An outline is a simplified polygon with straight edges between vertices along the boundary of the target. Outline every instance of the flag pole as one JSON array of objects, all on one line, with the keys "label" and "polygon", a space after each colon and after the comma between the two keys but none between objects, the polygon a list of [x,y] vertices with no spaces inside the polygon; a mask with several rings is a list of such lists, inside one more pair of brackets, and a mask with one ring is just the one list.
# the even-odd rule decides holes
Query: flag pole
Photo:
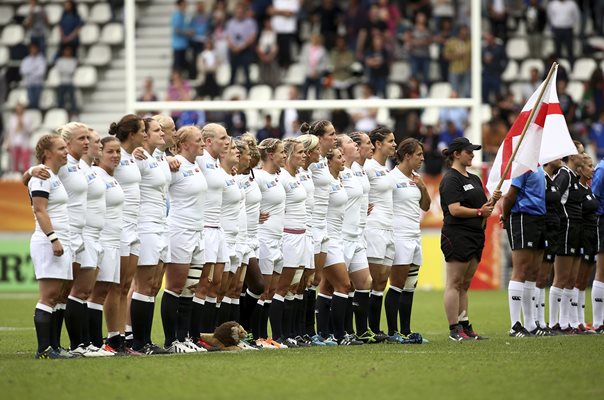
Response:
[{"label": "flag pole", "polygon": [[552,76],[555,69],[558,65],[555,61],[551,67],[545,80],[545,84],[544,84],[540,93],[536,101],[536,105],[532,108],[527,121],[520,136],[519,140],[506,166],[498,184],[496,188],[497,191],[500,190],[511,167],[517,153],[528,129],[533,120],[535,112],[540,108],[545,91],[548,87]]}]

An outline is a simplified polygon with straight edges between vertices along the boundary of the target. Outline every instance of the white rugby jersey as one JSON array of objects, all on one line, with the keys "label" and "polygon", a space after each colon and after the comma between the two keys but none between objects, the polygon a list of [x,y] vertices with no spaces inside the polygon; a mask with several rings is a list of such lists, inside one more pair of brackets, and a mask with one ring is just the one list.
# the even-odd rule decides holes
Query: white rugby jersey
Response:
[{"label": "white rugby jersey", "polygon": [[60,168],[58,175],[61,180],[68,195],[68,209],[70,229],[74,232],[81,232],[85,225],[86,221],[86,214],[88,185],[83,171],[79,165],[79,161],[69,154],[67,155],[67,164]]},{"label": "white rugby jersey", "polygon": [[419,237],[421,234],[420,229],[421,207],[420,209],[421,192],[416,183],[403,174],[400,169],[396,167],[389,172],[395,184],[395,188],[393,192],[393,202],[395,210],[393,220],[394,234],[401,237]]},{"label": "white rugby jersey", "polygon": [[158,161],[145,150],[144,153],[147,158],[143,160],[135,160],[138,166],[141,174],[140,193],[140,210],[138,222],[138,232],[143,233],[163,233],[165,229],[166,217],[166,187],[168,184],[166,177]]},{"label": "white rugby jersey", "polygon": [[332,177],[329,187],[329,193],[328,208],[326,216],[327,229],[328,235],[330,239],[342,239],[342,226],[347,203],[348,201],[348,196],[344,187],[340,180]]},{"label": "white rugby jersey", "polygon": [[311,173],[314,186],[314,200],[312,216],[312,226],[320,229],[325,227],[326,223],[325,219],[329,201],[330,185],[333,178],[330,174],[326,158],[321,156],[320,160],[316,163],[310,164],[309,169]]},{"label": "white rugby jersey", "polygon": [[364,231],[367,221],[369,201],[369,197],[370,185],[367,175],[363,167],[356,161],[352,164],[351,168],[354,174],[360,181],[362,185],[363,189],[363,195],[361,200],[360,215],[359,225],[359,229],[361,233]]},{"label": "white rugby jersey", "polygon": [[247,174],[246,176],[239,174],[235,176],[235,181],[236,181],[242,196],[242,200],[240,203],[238,218],[238,223],[239,231],[236,238],[236,243],[244,245],[248,243],[247,217],[246,202],[246,195],[245,190],[243,186],[247,180]]},{"label": "white rugby jersey", "polygon": [[109,175],[105,170],[99,167],[93,167],[94,170],[104,183],[105,189],[105,199],[106,209],[105,218],[107,222],[104,226],[101,232],[101,241],[104,247],[120,248],[120,240],[123,222],[122,212],[125,199],[124,193],[120,185],[114,176]]},{"label": "white rugby jersey", "polygon": [[297,176],[302,184],[307,194],[305,202],[306,210],[306,229],[309,230],[312,228],[312,217],[314,205],[314,194],[315,190],[311,171],[310,173],[310,168],[307,170],[301,167],[299,168]]},{"label": "white rugby jersey", "polygon": [[91,168],[82,158],[78,164],[83,171],[86,178],[88,186],[87,197],[86,220],[86,224],[83,231],[83,235],[89,239],[98,240],[106,220],[105,184],[98,174],[95,169]]},{"label": "white rugby jersey", "polygon": [[285,202],[286,194],[278,174],[272,174],[257,168],[254,172],[256,180],[262,194],[260,206],[261,211],[269,213],[269,217],[264,223],[259,225],[259,236],[266,237],[273,239],[280,239],[283,234],[284,220]]},{"label": "white rugby jersey", "polygon": [[245,194],[245,203],[244,201],[246,216],[246,224],[248,237],[257,239],[257,236],[259,228],[259,221],[260,203],[262,198],[262,194],[258,185],[258,184],[250,172],[249,174],[239,175],[237,177],[239,185]]},{"label": "white rugby jersey", "polygon": [[346,191],[348,197],[342,227],[342,233],[344,238],[351,241],[355,241],[361,238],[363,231],[360,225],[361,209],[363,201],[363,186],[361,181],[354,173],[351,169],[346,167],[340,174],[340,180]]},{"label": "white rugby jersey", "polygon": [[121,148],[121,160],[114,172],[114,177],[119,183],[124,193],[123,216],[124,223],[135,224],[138,222],[138,218],[140,206],[140,193],[141,173],[132,154]]},{"label": "white rugby jersey", "polygon": [[161,149],[156,148],[153,153],[153,157],[157,160],[163,172],[166,177],[168,184],[166,187],[166,197],[169,193],[169,185],[171,181],[172,175],[165,151],[159,150]]},{"label": "white rugby jersey", "polygon": [[279,177],[286,193],[285,209],[284,224],[284,228],[301,230],[306,228],[306,206],[305,201],[307,194],[301,182],[297,176],[292,176],[287,170],[282,168]]},{"label": "white rugby jersey", "polygon": [[364,165],[364,168],[370,183],[369,202],[374,205],[372,212],[367,218],[367,228],[387,230],[392,230],[393,208],[393,200],[392,193],[394,189],[394,183],[386,167],[380,164],[375,159],[367,159]]},{"label": "white rugby jersey", "polygon": [[222,206],[220,214],[220,224],[225,233],[225,236],[228,243],[233,244],[236,242],[236,238],[239,231],[239,215],[240,209],[244,196],[234,176],[229,174],[221,168],[224,176],[224,180],[222,196]]},{"label": "white rugby jersey", "polygon": [[[54,231],[64,247],[69,244],[70,236],[70,220],[68,214],[68,194],[59,176],[48,170],[50,178],[43,180],[33,176],[28,183],[28,190],[30,198],[35,197],[44,197],[48,199],[47,212],[51,222]],[[46,238],[46,234],[42,230],[39,225],[37,218],[35,218],[35,229],[33,237],[42,238]]]},{"label": "white rugby jersey", "polygon": [[196,158],[196,162],[200,167],[203,173],[207,183],[207,189],[204,207],[204,225],[212,227],[220,227],[220,216],[222,204],[222,194],[224,186],[224,182],[225,176],[218,160],[212,157],[206,149],[203,155]]},{"label": "white rugby jersey", "polygon": [[167,221],[168,226],[197,231],[203,230],[204,220],[204,210],[205,198],[207,190],[207,184],[203,173],[198,165],[190,162],[184,157],[180,155],[174,156],[180,163],[179,170],[171,173],[171,182],[169,187],[170,207],[168,214]]}]

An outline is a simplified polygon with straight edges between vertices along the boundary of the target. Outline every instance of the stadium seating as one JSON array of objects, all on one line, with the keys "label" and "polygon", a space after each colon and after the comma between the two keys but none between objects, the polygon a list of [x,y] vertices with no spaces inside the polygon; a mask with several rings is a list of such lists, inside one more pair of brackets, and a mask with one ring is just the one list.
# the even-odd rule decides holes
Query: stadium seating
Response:
[{"label": "stadium seating", "polygon": [[74,75],[73,81],[75,86],[81,88],[89,88],[96,84],[97,80],[97,74],[96,69],[92,66],[79,66],[76,71]]},{"label": "stadium seating", "polygon": [[273,92],[270,86],[266,85],[256,85],[251,88],[249,95],[250,100],[263,101],[272,100]]},{"label": "stadium seating", "polygon": [[17,24],[10,24],[5,26],[0,37],[0,44],[8,46],[14,46],[18,44],[23,42],[25,37],[25,33],[23,27]]},{"label": "stadium seating", "polygon": [[589,80],[594,71],[597,67],[596,61],[592,58],[581,58],[576,60],[573,67],[572,73],[570,74],[570,78],[574,80],[580,80],[585,81]]},{"label": "stadium seating", "polygon": [[111,50],[109,46],[105,44],[93,44],[89,49],[86,56],[84,63],[91,66],[100,67],[105,66],[110,63],[112,55],[111,54]]},{"label": "stadium seating", "polygon": [[585,85],[583,82],[575,81],[570,81],[567,86],[566,91],[571,97],[575,102],[580,102],[583,98],[584,93],[585,89]]},{"label": "stadium seating", "polygon": [[9,55],[9,51],[7,47],[5,46],[0,45],[0,67],[2,67],[7,64],[10,58]]},{"label": "stadium seating", "polygon": [[225,100],[230,100],[234,98],[234,97],[238,97],[240,101],[241,100],[246,100],[247,98],[247,92],[246,88],[240,85],[233,85],[225,88],[222,95],[222,99]]},{"label": "stadium seating", "polygon": [[100,38],[100,42],[105,44],[112,45],[118,45],[124,42],[124,35],[123,26],[118,23],[109,23],[104,26],[101,32]]},{"label": "stadium seating", "polygon": [[516,60],[526,59],[530,54],[527,40],[524,38],[512,38],[508,40],[506,47],[506,51],[508,58]]},{"label": "stadium seating", "polygon": [[98,25],[91,23],[86,23],[82,28],[80,32],[80,41],[82,45],[86,46],[94,44],[99,40],[100,34],[100,30]]},{"label": "stadium seating", "polygon": [[14,12],[13,7],[6,5],[0,5],[0,26],[3,26],[8,24],[12,21],[14,16]]},{"label": "stadium seating", "polygon": [[43,128],[47,129],[52,131],[61,126],[67,123],[69,119],[67,112],[63,109],[58,108],[54,108],[47,111],[44,117],[43,124]]},{"label": "stadium seating", "polygon": [[90,11],[90,15],[89,22],[96,23],[101,25],[106,23],[111,20],[111,9],[108,3],[99,2],[93,5]]}]

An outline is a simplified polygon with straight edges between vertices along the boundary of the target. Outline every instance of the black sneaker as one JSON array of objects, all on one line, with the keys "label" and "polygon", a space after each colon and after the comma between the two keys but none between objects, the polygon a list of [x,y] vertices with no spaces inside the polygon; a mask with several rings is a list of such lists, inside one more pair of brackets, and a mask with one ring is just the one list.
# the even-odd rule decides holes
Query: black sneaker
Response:
[{"label": "black sneaker", "polygon": [[69,353],[64,354],[59,351],[56,350],[49,346],[44,351],[35,353],[35,359],[68,359],[75,358],[77,357]]},{"label": "black sneaker", "polygon": [[454,329],[450,329],[449,339],[458,342],[470,340],[473,340],[468,336],[467,336],[463,329],[461,325],[455,325]]},{"label": "black sneaker", "polygon": [[161,347],[155,344],[151,343],[145,345],[142,349],[136,351],[148,355],[159,355],[170,354],[168,351]]},{"label": "black sneaker", "polygon": [[310,347],[313,345],[303,337],[301,336],[297,336],[293,339],[295,340],[298,347]]},{"label": "black sneaker", "polygon": [[489,337],[482,335],[479,334],[474,331],[472,325],[470,324],[467,326],[463,327],[464,333],[470,338],[474,340],[487,340],[490,338]]},{"label": "black sneaker", "polygon": [[598,334],[604,334],[604,324],[602,325],[601,325],[594,331]]},{"label": "black sneaker", "polygon": [[386,341],[389,337],[386,333],[382,331],[378,331],[375,335],[374,340],[375,338],[375,343],[381,343]]},{"label": "black sneaker", "polygon": [[512,337],[520,337],[518,338],[526,337],[530,337],[531,333],[522,326],[518,320],[513,326],[509,332],[509,336]]},{"label": "black sneaker", "polygon": [[339,346],[350,346],[363,345],[364,343],[356,338],[355,336],[350,334],[347,334],[339,340],[338,343]]},{"label": "black sneaker", "polygon": [[538,326],[534,329],[535,330],[530,331],[531,335],[539,337],[549,337],[554,336],[554,334],[547,330]]}]

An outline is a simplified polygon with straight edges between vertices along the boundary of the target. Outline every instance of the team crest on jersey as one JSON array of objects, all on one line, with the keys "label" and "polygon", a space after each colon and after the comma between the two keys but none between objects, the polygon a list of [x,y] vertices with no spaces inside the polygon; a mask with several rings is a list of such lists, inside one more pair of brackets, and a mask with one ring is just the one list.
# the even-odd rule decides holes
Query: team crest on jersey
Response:
[{"label": "team crest on jersey", "polygon": [[134,161],[132,160],[121,160],[120,163],[121,166],[126,166],[132,162],[130,161]]},{"label": "team crest on jersey", "polygon": [[110,182],[106,182],[106,189],[111,189],[109,188],[117,187],[118,184],[117,181],[113,180],[115,181]]},{"label": "team crest on jersey", "polygon": [[376,171],[375,175],[377,176],[375,177],[386,176],[386,174],[387,174],[385,170],[378,170],[380,171]]},{"label": "team crest on jersey", "polygon": [[363,170],[361,171],[354,171],[354,175],[358,177],[361,177],[365,175],[365,171]]},{"label": "team crest on jersey", "polygon": [[398,183],[397,182],[396,187],[400,189],[401,188],[406,188],[408,186],[407,183]]},{"label": "team crest on jersey", "polygon": [[96,178],[96,173],[92,172],[92,173],[86,176],[87,182],[89,183]]},{"label": "team crest on jersey", "polygon": [[244,181],[246,182],[241,182],[240,187],[240,188],[245,189],[249,188],[251,186],[251,182],[249,181]]},{"label": "team crest on jersey", "polygon": [[273,187],[277,186],[277,182],[276,181],[272,181],[266,184],[268,190],[269,189]]},{"label": "team crest on jersey", "polygon": [[183,175],[183,177],[187,177],[192,176],[194,175],[194,171],[192,170],[184,170],[186,171],[182,171]]},{"label": "team crest on jersey", "polygon": [[471,184],[467,184],[463,186],[464,191],[468,191],[474,189],[474,186]]},{"label": "team crest on jersey", "polygon": [[225,181],[225,186],[227,187],[231,186],[235,184],[235,180],[234,179],[230,179]]},{"label": "team crest on jersey", "polygon": [[206,163],[206,168],[209,169],[215,169],[217,168],[217,164],[213,163]]},{"label": "team crest on jersey", "polygon": [[149,164],[149,168],[154,169],[152,168],[156,168],[160,165],[156,162],[150,162]]},{"label": "team crest on jersey", "polygon": [[309,175],[305,174],[300,174],[299,177],[300,181],[307,181],[311,180],[311,177]]},{"label": "team crest on jersey", "polygon": [[296,182],[291,182],[288,184],[288,188],[292,190],[293,190],[300,186],[302,184],[298,181],[294,181]]},{"label": "team crest on jersey", "polygon": [[592,196],[590,195],[588,195],[586,196],[587,200],[592,200]]},{"label": "team crest on jersey", "polygon": [[[51,183],[51,189],[55,189],[61,186],[62,186],[62,184],[60,180],[57,180]],[[43,182],[41,180],[40,185],[41,187]]]},{"label": "team crest on jersey", "polygon": [[341,190],[342,186],[341,184],[333,184],[331,185],[331,189],[330,193],[333,193],[338,191]]},{"label": "team crest on jersey", "polygon": [[349,172],[342,174],[341,177],[342,179],[347,180],[351,179],[352,178],[352,174]]},{"label": "team crest on jersey", "polygon": [[68,172],[77,172],[79,168],[78,166],[68,166],[67,168]]}]

